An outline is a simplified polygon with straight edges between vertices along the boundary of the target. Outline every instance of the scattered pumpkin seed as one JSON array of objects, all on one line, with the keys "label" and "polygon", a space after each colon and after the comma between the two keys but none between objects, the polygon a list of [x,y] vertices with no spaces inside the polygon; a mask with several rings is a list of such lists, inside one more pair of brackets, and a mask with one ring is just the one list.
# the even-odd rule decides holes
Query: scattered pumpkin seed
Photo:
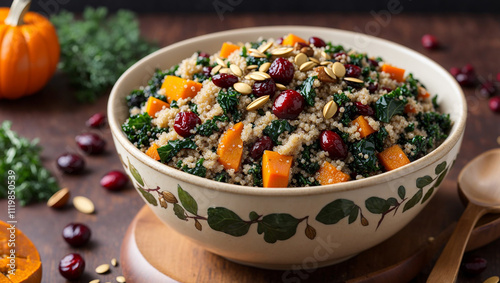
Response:
[{"label": "scattered pumpkin seed", "polygon": [[110,266],[107,264],[102,264],[98,266],[95,270],[96,273],[101,274],[107,273],[110,269]]},{"label": "scattered pumpkin seed", "polygon": [[221,68],[219,71],[219,73],[229,73],[230,72],[230,68]]},{"label": "scattered pumpkin seed", "polygon": [[248,51],[250,53],[258,52],[261,53],[258,49],[253,48],[249,48]]},{"label": "scattered pumpkin seed", "polygon": [[116,279],[117,282],[121,283],[125,283],[126,281],[124,276],[117,276]]},{"label": "scattered pumpkin seed", "polygon": [[[286,86],[282,84],[278,83],[276,83],[276,88],[277,86],[278,90],[286,90]],[[500,138],[499,139],[500,141]],[[500,145],[500,142],[499,143]]]},{"label": "scattered pumpkin seed", "polygon": [[260,46],[259,45],[258,51],[262,53],[263,53],[269,49],[273,44],[273,42],[272,41],[268,41],[267,43]]},{"label": "scattered pumpkin seed", "polygon": [[344,80],[356,83],[364,83],[364,81],[357,78],[349,77],[345,77]]},{"label": "scattered pumpkin seed", "polygon": [[257,81],[262,81],[267,79],[263,76],[259,74],[257,74],[254,72],[248,75],[249,78]]},{"label": "scattered pumpkin seed", "polygon": [[321,54],[325,59],[326,60],[330,60],[331,58],[331,56],[327,53],[324,51],[323,50]]},{"label": "scattered pumpkin seed", "polygon": [[247,111],[252,111],[262,107],[264,105],[269,101],[270,97],[271,96],[267,95],[258,98],[250,103],[246,108]]},{"label": "scattered pumpkin seed", "polygon": [[217,57],[216,60],[217,64],[222,66],[223,67],[227,67],[226,63],[220,58]]},{"label": "scattered pumpkin seed", "polygon": [[325,119],[329,119],[333,117],[336,113],[338,109],[338,105],[337,105],[334,100],[330,101],[324,106],[323,111],[323,115]]},{"label": "scattered pumpkin seed", "polygon": [[231,71],[237,76],[242,76],[243,74],[242,70],[236,65],[232,64],[230,66]]},{"label": "scattered pumpkin seed", "polygon": [[214,67],[211,71],[211,75],[214,75],[218,73],[222,67],[221,65],[218,65]]},{"label": "scattered pumpkin seed", "polygon": [[285,56],[294,50],[293,49],[292,47],[282,47],[284,48],[279,48],[272,51],[271,54],[275,56]]},{"label": "scattered pumpkin seed", "polygon": [[259,68],[259,66],[257,65],[250,65],[246,67],[247,70],[251,70]]},{"label": "scattered pumpkin seed", "polygon": [[100,279],[93,279],[95,280],[92,280],[88,283],[100,283]]},{"label": "scattered pumpkin seed", "polygon": [[490,277],[483,282],[484,283],[496,283],[500,282],[500,278],[497,276],[494,276]]},{"label": "scattered pumpkin seed", "polygon": [[264,54],[255,49],[250,49],[249,51],[251,52],[251,56],[258,58],[264,58],[268,57]]},{"label": "scattered pumpkin seed", "polygon": [[269,62],[267,62],[263,64],[259,67],[259,72],[264,72],[264,73],[268,71],[271,65],[271,63]]},{"label": "scattered pumpkin seed", "polygon": [[249,80],[251,80],[252,79],[250,75],[246,75],[244,78],[244,79]]},{"label": "scattered pumpkin seed", "polygon": [[90,214],[94,213],[95,209],[95,207],[92,201],[89,199],[85,197],[81,196],[77,196],[73,198],[73,204],[77,210],[83,213]]},{"label": "scattered pumpkin seed", "polygon": [[299,53],[299,55],[298,53],[296,57],[295,55],[294,61],[297,66],[300,66],[308,61],[308,56],[303,53]]},{"label": "scattered pumpkin seed", "polygon": [[345,76],[346,71],[344,65],[338,62],[334,62],[336,63],[333,63],[332,69],[335,75],[340,78],[344,76]]},{"label": "scattered pumpkin seed", "polygon": [[313,57],[309,57],[309,60],[317,64],[320,64],[320,61],[317,59]]},{"label": "scattered pumpkin seed", "polygon": [[47,202],[47,206],[54,208],[60,208],[64,206],[68,201],[70,197],[70,192],[67,188],[63,188],[58,191],[51,196]]},{"label": "scattered pumpkin seed", "polygon": [[435,238],[431,236],[430,237],[429,236],[427,240],[429,243],[433,243],[435,240]]},{"label": "scattered pumpkin seed", "polygon": [[305,63],[301,65],[300,64],[299,70],[303,72],[305,72],[311,70],[315,65],[316,67],[316,63],[310,61]]},{"label": "scattered pumpkin seed", "polygon": [[234,89],[242,94],[247,95],[253,92],[251,86],[245,83],[239,82],[238,82],[233,85]]},{"label": "scattered pumpkin seed", "polygon": [[271,77],[269,74],[261,71],[256,71],[258,72],[254,72],[253,74],[257,74],[262,76],[266,78],[266,79],[270,79]]},{"label": "scattered pumpkin seed", "polygon": [[327,65],[334,64],[330,61],[324,61],[320,62],[320,65],[325,66],[329,66]]},{"label": "scattered pumpkin seed", "polygon": [[115,267],[118,265],[117,259],[116,258],[112,258],[111,261],[111,265]]},{"label": "scattered pumpkin seed", "polygon": [[330,78],[335,79],[336,79],[336,77],[332,69],[331,69],[327,67],[324,68],[324,69],[326,73]]}]

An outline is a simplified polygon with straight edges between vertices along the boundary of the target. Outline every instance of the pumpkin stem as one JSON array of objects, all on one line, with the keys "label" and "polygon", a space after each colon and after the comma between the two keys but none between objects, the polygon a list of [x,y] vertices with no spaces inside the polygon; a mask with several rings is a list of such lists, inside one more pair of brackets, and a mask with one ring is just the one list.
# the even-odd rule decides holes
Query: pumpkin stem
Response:
[{"label": "pumpkin stem", "polygon": [[4,21],[5,24],[13,26],[19,26],[24,24],[24,23],[23,19],[25,14],[29,9],[31,2],[31,0],[14,0],[10,8],[10,9],[9,13],[7,17]]}]

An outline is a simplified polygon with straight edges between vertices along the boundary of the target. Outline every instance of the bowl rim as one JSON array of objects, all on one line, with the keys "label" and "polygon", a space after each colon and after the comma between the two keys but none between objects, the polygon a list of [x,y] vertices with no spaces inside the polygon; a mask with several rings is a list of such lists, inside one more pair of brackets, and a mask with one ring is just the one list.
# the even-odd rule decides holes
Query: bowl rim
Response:
[{"label": "bowl rim", "polygon": [[[436,62],[424,55],[400,44],[384,39],[360,33],[332,28],[312,26],[280,25],[278,26],[270,26],[243,28],[227,30],[194,37],[180,41],[162,48],[148,55],[137,62],[123,73],[112,88],[108,101],[107,110],[108,122],[113,136],[123,147],[127,151],[146,166],[161,173],[190,184],[212,190],[242,195],[265,196],[301,196],[323,194],[348,191],[385,183],[411,174],[444,157],[455,145],[462,138],[465,128],[467,113],[466,100],[462,89],[446,70]],[[119,96],[118,87],[128,76],[133,70],[151,58],[179,47],[189,45],[215,37],[223,36],[229,38],[237,34],[259,32],[310,32],[314,30],[322,30],[326,32],[333,32],[350,36],[362,36],[375,41],[390,45],[404,52],[408,53],[448,76],[452,85],[458,93],[461,104],[461,114],[457,120],[453,121],[454,125],[447,139],[437,148],[425,156],[405,166],[367,178],[336,184],[308,187],[267,188],[247,186],[224,183],[190,174],[171,167],[152,159],[135,147],[126,137],[122,130],[114,111],[116,101]]]}]

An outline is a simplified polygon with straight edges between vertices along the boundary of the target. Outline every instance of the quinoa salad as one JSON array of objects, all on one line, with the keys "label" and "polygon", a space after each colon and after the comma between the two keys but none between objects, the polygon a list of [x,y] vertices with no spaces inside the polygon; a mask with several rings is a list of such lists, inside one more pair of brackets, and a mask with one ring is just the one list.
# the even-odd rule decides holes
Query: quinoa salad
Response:
[{"label": "quinoa salad", "polygon": [[439,112],[436,95],[431,95],[422,83],[409,72],[397,67],[397,62],[385,62],[383,58],[371,56],[313,36],[306,40],[292,33],[277,39],[258,38],[255,42],[240,43],[223,42],[220,50],[213,55],[199,51],[169,69],[156,71],[147,85],[131,92],[126,98],[130,116],[122,126],[123,132],[134,145],[150,157],[164,164],[191,174],[226,183],[260,187],[296,187],[325,185],[365,178],[399,168],[426,155],[446,139],[452,124],[448,114]]}]

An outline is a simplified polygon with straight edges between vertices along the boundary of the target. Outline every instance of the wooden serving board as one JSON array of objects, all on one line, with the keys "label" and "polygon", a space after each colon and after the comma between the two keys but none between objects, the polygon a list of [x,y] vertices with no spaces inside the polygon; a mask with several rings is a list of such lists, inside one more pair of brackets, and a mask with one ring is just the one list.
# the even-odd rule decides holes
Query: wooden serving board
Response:
[{"label": "wooden serving board", "polygon": [[[355,257],[339,264],[314,270],[283,271],[267,270],[237,264],[206,251],[161,222],[146,205],[142,208],[129,226],[122,244],[121,253],[122,268],[128,282],[322,282],[406,282],[418,275],[435,259],[449,237],[455,225],[453,221],[445,227],[434,227],[429,219],[436,216],[442,203],[448,196],[444,192],[437,195],[415,220],[394,236],[383,243],[362,253]],[[493,215],[486,215],[480,222],[472,234],[468,250],[474,249],[487,244],[500,237],[500,217]]]}]

